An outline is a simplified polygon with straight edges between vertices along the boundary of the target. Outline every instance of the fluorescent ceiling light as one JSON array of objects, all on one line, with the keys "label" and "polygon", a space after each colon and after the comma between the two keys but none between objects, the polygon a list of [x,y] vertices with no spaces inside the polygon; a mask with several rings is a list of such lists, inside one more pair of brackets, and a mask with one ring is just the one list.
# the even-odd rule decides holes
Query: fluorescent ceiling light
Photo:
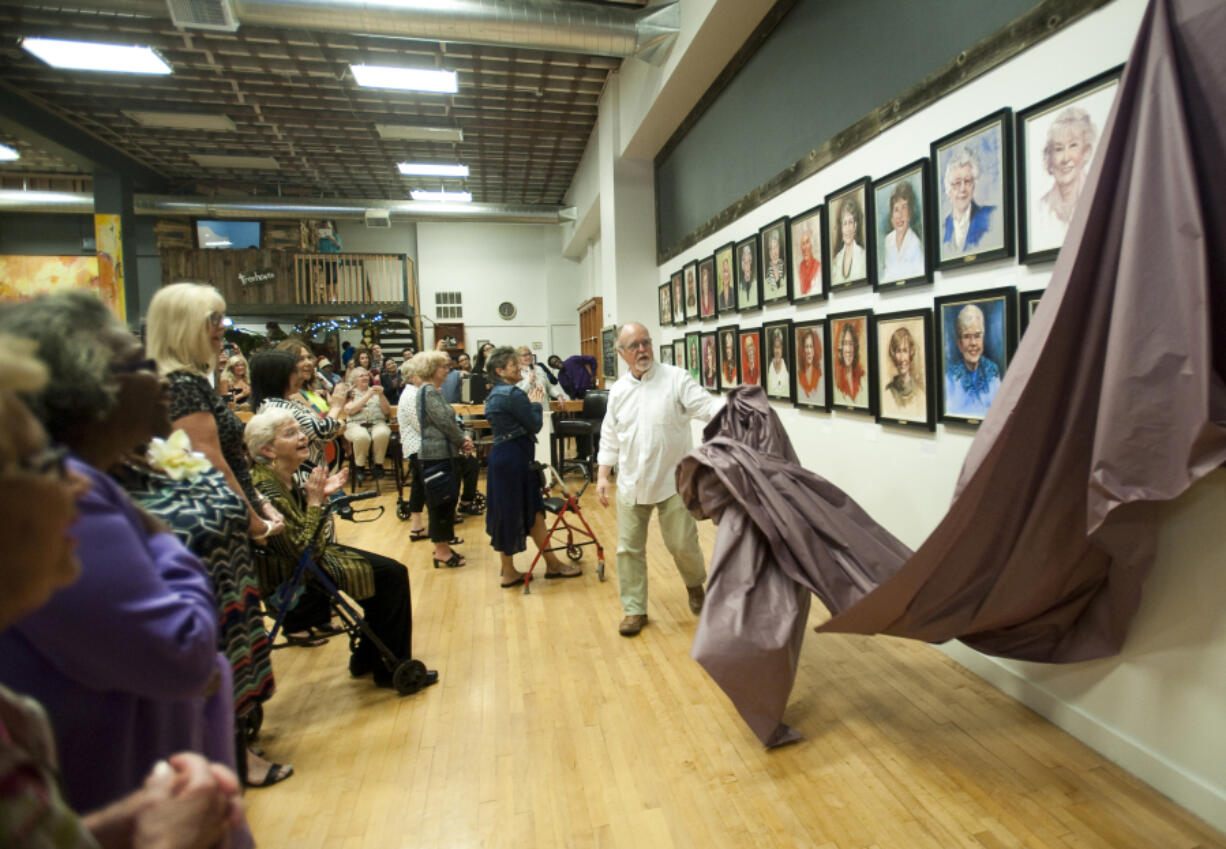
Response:
[{"label": "fluorescent ceiling light", "polygon": [[62,69],[107,72],[167,75],[172,73],[171,68],[150,47],[38,38],[22,38],[21,46],[47,64]]},{"label": "fluorescent ceiling light", "polygon": [[429,141],[438,142],[463,142],[463,131],[457,128],[447,128],[405,125],[376,124],[375,129],[381,138],[391,140]]},{"label": "fluorescent ceiling light", "polygon": [[365,65],[349,65],[357,84],[364,87],[410,90],[415,91],[441,93],[454,93],[458,92],[457,75],[453,71]]},{"label": "fluorescent ceiling light", "polygon": [[194,160],[198,166],[209,168],[230,168],[279,170],[279,164],[274,157],[264,156],[222,155],[208,154],[189,154],[190,158]]},{"label": "fluorescent ceiling light", "polygon": [[223,114],[183,113],[121,110],[124,115],[143,127],[230,132],[236,131],[237,127],[229,117]]},{"label": "fluorescent ceiling light", "polygon": [[401,162],[397,164],[399,171],[402,175],[417,176],[435,176],[460,178],[469,176],[469,169],[467,165],[457,164],[413,163]]},{"label": "fluorescent ceiling light", "polygon": [[4,144],[0,144],[0,161],[13,161],[19,159],[20,155],[17,150]]},{"label": "fluorescent ceiling light", "polygon": [[409,194],[414,201],[455,202],[467,203],[472,201],[472,194],[467,191],[454,192],[440,191],[412,190]]}]

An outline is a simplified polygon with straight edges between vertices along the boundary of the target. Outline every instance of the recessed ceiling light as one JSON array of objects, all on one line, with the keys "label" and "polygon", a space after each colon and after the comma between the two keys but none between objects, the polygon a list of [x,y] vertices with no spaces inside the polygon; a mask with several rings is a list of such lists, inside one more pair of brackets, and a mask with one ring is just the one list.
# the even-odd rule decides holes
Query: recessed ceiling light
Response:
[{"label": "recessed ceiling light", "polygon": [[472,193],[465,191],[458,192],[438,191],[412,190],[409,194],[414,201],[455,202],[467,203],[472,201]]},{"label": "recessed ceiling light", "polygon": [[0,161],[13,161],[20,158],[19,152],[15,149],[4,144],[0,144]]},{"label": "recessed ceiling light", "polygon": [[228,168],[261,169],[275,170],[280,167],[275,157],[265,156],[223,155],[209,154],[189,154],[190,158],[194,160],[199,166],[209,168]]},{"label": "recessed ceiling light", "polygon": [[391,140],[402,140],[448,142],[463,142],[463,131],[457,128],[446,128],[406,125],[375,124],[375,128],[380,137]]},{"label": "recessed ceiling light", "polygon": [[401,162],[397,164],[401,175],[455,177],[460,178],[469,176],[469,166],[461,164],[446,164]]},{"label": "recessed ceiling light", "polygon": [[230,132],[236,131],[237,127],[229,117],[222,114],[184,113],[120,110],[124,115],[143,127]]},{"label": "recessed ceiling light", "polygon": [[365,65],[349,65],[357,84],[364,87],[382,88],[441,93],[454,93],[458,92],[457,75],[453,71]]},{"label": "recessed ceiling light", "polygon": [[105,72],[167,75],[172,73],[170,66],[149,47],[27,37],[21,40],[21,46],[47,64],[62,69]]}]

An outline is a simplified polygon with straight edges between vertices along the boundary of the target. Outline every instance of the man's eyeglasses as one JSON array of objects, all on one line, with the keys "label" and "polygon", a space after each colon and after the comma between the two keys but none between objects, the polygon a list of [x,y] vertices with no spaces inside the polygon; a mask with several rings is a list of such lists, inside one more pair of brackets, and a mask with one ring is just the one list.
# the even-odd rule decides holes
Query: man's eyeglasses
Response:
[{"label": "man's eyeglasses", "polygon": [[624,345],[620,346],[622,350],[634,351],[635,350],[645,350],[651,348],[652,344],[652,341],[649,337],[648,339],[638,340],[630,342]]},{"label": "man's eyeglasses", "polygon": [[58,445],[52,445],[30,456],[22,458],[11,464],[18,471],[39,476],[54,474],[60,480],[65,480],[67,476],[66,458],[69,450],[65,447]]},{"label": "man's eyeglasses", "polygon": [[151,358],[145,358],[143,359],[121,363],[112,363],[110,367],[111,373],[118,374],[124,374],[145,371],[157,373],[157,364],[155,360]]}]

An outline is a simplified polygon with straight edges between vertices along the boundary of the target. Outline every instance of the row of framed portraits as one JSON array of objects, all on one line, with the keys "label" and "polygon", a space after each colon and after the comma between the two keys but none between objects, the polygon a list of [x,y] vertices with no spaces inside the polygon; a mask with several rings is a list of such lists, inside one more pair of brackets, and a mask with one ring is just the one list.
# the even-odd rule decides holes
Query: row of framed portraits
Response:
[{"label": "row of framed portraits", "polygon": [[935,430],[936,421],[977,425],[992,402],[1042,291],[1018,293],[1012,286],[936,298],[933,307],[879,314],[867,309],[828,315],[814,320],[766,322],[759,327],[721,326],[709,332],[694,331],[660,347],[661,361],[684,368],[706,388],[717,393],[744,384],[764,385],[768,398],[812,410],[844,410],[874,415],[878,422]]},{"label": "row of framed portraits", "polygon": [[931,142],[929,158],[910,163],[880,179],[861,178],[825,196],[825,202],[793,217],[783,217],[742,240],[723,245],[711,256],[686,264],[659,287],[659,320],[661,327],[754,311],[775,303],[802,303],[826,299],[832,291],[865,285],[881,290],[932,282],[934,272],[1015,256],[1013,141],[1016,137],[1017,228],[1022,263],[1051,260],[1058,253],[1077,205],[1118,86],[1121,68],[1115,68],[1025,109],[1015,117],[1007,107]]}]

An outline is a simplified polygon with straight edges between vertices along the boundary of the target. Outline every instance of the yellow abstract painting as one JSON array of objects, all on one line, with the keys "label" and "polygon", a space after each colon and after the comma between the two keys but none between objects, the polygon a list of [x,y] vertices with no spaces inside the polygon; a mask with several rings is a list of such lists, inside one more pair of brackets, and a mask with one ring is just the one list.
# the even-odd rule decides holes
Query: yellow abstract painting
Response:
[{"label": "yellow abstract painting", "polygon": [[123,292],[112,284],[104,287],[99,280],[99,264],[96,256],[38,256],[0,255],[0,300],[24,300],[39,294],[63,292],[72,289],[93,289],[121,319],[125,319]]}]

